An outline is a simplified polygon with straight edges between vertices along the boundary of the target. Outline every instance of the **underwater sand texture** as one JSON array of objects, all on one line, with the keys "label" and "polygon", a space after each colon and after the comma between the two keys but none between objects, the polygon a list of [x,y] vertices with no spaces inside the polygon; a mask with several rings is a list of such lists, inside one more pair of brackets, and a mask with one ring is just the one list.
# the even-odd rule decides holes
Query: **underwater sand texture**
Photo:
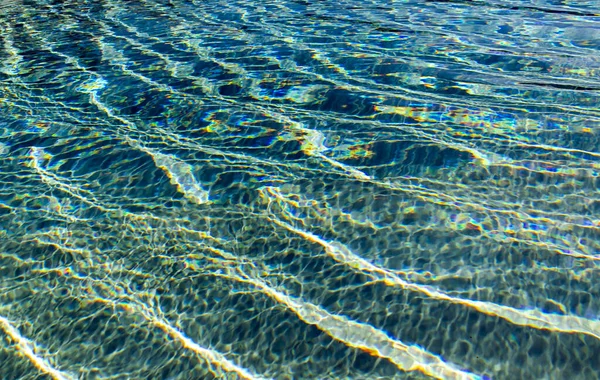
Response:
[{"label": "underwater sand texture", "polygon": [[18,1],[0,3],[0,364],[0,379],[600,379],[600,50],[600,9],[595,2],[529,1],[198,1]]}]

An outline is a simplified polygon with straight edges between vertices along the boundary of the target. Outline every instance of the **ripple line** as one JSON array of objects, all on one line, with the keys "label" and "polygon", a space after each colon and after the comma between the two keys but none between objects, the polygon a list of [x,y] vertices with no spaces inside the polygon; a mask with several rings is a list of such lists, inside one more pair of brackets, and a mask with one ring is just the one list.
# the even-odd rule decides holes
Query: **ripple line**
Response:
[{"label": "ripple line", "polygon": [[0,326],[5,332],[16,344],[18,350],[32,362],[35,367],[56,380],[70,380],[75,378],[66,373],[56,369],[44,358],[35,353],[35,344],[20,334],[20,332],[11,324],[9,320],[2,316],[0,316]]},{"label": "ripple line", "polygon": [[208,361],[222,368],[228,372],[237,374],[242,379],[250,380],[261,379],[252,374],[245,369],[237,365],[228,359],[219,352],[202,347],[186,336],[176,328],[167,322],[158,317],[149,315],[144,310],[140,313],[151,323],[158,327],[174,339],[180,342],[184,348],[188,349],[203,357]]},{"label": "ripple line", "polygon": [[304,322],[310,325],[314,325],[334,339],[339,341],[350,347],[357,348],[374,356],[387,359],[403,371],[418,371],[430,376],[440,379],[467,380],[481,379],[481,377],[458,369],[444,361],[439,357],[415,345],[408,345],[398,340],[390,338],[385,332],[365,323],[356,322],[342,315],[334,315],[319,306],[304,301],[300,298],[288,296],[265,283],[257,279],[248,277],[238,269],[241,275],[212,273],[212,275],[251,284],[270,297],[285,306],[299,317]]},{"label": "ripple line", "polygon": [[164,154],[154,150],[140,146],[138,149],[150,155],[154,161],[157,167],[161,168],[169,178],[171,183],[176,187],[178,191],[191,201],[197,204],[204,204],[209,202],[209,193],[201,187],[197,180],[194,178],[192,166],[178,159],[173,156]]},{"label": "ripple line", "polygon": [[[322,246],[328,255],[336,261],[359,271],[378,276],[388,286],[396,286],[423,294],[435,300],[445,301],[471,308],[485,314],[501,318],[516,325],[525,326],[537,329],[543,329],[556,332],[574,333],[583,333],[600,340],[600,322],[572,315],[563,316],[544,313],[538,310],[521,310],[510,307],[489,302],[465,299],[451,296],[434,288],[405,281],[399,277],[393,272],[375,265],[355,254],[340,242],[329,242],[310,232],[293,226],[279,219],[274,216],[266,216],[267,220],[303,238],[308,241]],[[270,192],[277,199],[277,194]],[[263,190],[263,195],[267,196]]]}]

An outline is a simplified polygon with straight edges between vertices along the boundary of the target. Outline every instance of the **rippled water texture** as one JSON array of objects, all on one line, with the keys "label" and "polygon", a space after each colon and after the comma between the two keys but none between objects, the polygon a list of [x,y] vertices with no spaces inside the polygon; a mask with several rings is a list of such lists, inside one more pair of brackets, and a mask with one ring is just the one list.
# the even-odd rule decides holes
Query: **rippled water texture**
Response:
[{"label": "rippled water texture", "polygon": [[486,379],[594,379],[600,377],[600,177],[600,9],[595,1],[421,1],[179,0],[0,1],[0,379]]}]

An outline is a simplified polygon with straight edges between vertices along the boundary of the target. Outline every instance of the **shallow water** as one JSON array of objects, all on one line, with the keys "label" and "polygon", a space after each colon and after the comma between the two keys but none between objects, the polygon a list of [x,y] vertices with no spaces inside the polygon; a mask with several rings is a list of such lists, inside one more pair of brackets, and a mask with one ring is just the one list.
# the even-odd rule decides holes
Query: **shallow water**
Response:
[{"label": "shallow water", "polygon": [[592,1],[231,1],[4,1],[0,3],[0,332],[0,379],[256,379],[480,379],[600,379],[600,192],[600,28],[600,8]]}]

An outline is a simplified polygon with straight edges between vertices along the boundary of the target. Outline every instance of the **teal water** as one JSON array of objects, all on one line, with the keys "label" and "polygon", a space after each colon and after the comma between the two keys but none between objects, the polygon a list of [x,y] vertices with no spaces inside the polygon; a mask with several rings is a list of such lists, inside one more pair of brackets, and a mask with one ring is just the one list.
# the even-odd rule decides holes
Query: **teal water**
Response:
[{"label": "teal water", "polygon": [[600,33],[600,7],[593,1],[522,0],[474,1],[183,1],[0,1],[0,379],[600,379]]}]

